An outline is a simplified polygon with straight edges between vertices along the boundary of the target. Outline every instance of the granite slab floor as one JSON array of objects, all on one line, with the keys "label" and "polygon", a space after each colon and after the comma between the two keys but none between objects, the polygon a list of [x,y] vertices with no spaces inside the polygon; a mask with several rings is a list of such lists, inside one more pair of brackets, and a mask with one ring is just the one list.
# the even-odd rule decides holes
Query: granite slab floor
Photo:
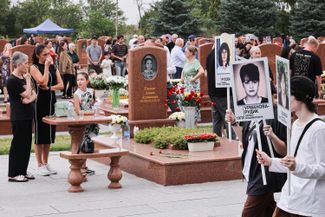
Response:
[{"label": "granite slab floor", "polygon": [[[36,176],[36,180],[29,181],[28,183],[11,183],[7,181],[8,161],[8,156],[0,156],[0,217],[7,217],[117,217],[128,216],[151,217],[239,217],[242,209],[245,198],[245,192],[246,184],[242,180],[206,183],[174,186],[165,187],[124,172],[121,182],[123,189],[112,190],[107,188],[108,182],[106,175],[108,170],[106,166],[88,159],[88,166],[96,171],[96,175],[88,177],[88,182],[82,184],[85,190],[83,193],[69,193],[66,191],[68,187],[67,178],[69,170],[69,162],[60,158],[58,153],[53,152],[50,157],[50,162],[53,167],[58,170],[58,174],[48,177]],[[29,168],[29,172],[36,173],[36,160],[32,154]]]}]

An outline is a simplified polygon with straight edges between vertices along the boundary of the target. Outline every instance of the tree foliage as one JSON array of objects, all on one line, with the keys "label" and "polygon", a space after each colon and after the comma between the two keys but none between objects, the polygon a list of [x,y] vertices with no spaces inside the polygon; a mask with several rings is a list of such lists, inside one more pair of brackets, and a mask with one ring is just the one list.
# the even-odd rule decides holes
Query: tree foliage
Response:
[{"label": "tree foliage", "polygon": [[176,33],[184,37],[190,34],[196,34],[200,33],[199,20],[191,14],[191,10],[189,6],[185,1],[181,0],[162,0],[157,6],[157,17],[154,17],[151,19],[149,21],[153,27],[153,35],[159,35],[169,33]]},{"label": "tree foliage", "polygon": [[274,35],[275,31],[276,11],[276,7],[273,1],[265,0],[253,1],[241,0],[221,0],[219,12],[220,21],[218,22],[219,24],[220,32],[237,33],[243,34],[250,33],[262,36],[269,35]]},{"label": "tree foliage", "polygon": [[73,28],[76,32],[75,34],[79,36],[89,37],[93,35],[115,35],[115,22],[116,10],[118,10],[119,24],[123,27],[125,20],[122,11],[116,7],[116,0],[79,0],[78,2],[74,0],[34,0],[14,1],[17,3],[10,6],[10,0],[0,0],[0,7],[4,10],[0,15],[0,35],[12,37],[17,37],[23,34],[22,29],[34,27],[42,23],[45,19],[50,18],[52,21],[65,28]]},{"label": "tree foliage", "polygon": [[293,13],[290,20],[291,22],[290,28],[290,33],[294,35],[298,40],[304,37],[308,37],[309,35],[313,35],[316,37],[325,35],[325,2],[322,0],[314,0],[310,1],[302,0],[297,0],[297,5],[296,3],[293,9]]}]

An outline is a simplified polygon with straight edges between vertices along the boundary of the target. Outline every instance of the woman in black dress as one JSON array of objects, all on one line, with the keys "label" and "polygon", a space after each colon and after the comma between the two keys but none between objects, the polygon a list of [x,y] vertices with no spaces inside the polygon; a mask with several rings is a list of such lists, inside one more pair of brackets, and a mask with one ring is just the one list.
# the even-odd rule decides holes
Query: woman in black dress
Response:
[{"label": "woman in black dress", "polygon": [[51,174],[56,174],[57,172],[50,167],[48,163],[48,158],[50,146],[51,143],[54,143],[55,137],[55,127],[44,123],[42,120],[43,117],[53,115],[54,113],[54,106],[56,99],[55,91],[63,89],[63,82],[59,72],[55,69],[54,65],[51,65],[52,60],[49,49],[45,45],[41,44],[35,48],[32,59],[33,61],[30,72],[33,78],[35,87],[36,88],[37,98],[35,109],[34,122],[35,120],[35,153],[38,165],[38,171],[39,175],[47,176]]}]

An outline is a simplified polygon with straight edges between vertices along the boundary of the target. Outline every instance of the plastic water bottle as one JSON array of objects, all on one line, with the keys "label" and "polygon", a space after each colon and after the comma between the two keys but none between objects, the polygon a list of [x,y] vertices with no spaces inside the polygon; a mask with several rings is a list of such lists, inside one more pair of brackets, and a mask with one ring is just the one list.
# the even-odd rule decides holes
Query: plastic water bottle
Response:
[{"label": "plastic water bottle", "polygon": [[71,119],[73,119],[75,116],[74,105],[70,102],[69,101],[68,108],[67,117]]},{"label": "plastic water bottle", "polygon": [[93,109],[95,117],[99,116],[100,112],[99,107],[100,103],[98,101],[94,103],[96,104],[93,105]]},{"label": "plastic water bottle", "polygon": [[127,121],[124,127],[123,135],[123,139],[127,142],[130,141],[130,127]]}]

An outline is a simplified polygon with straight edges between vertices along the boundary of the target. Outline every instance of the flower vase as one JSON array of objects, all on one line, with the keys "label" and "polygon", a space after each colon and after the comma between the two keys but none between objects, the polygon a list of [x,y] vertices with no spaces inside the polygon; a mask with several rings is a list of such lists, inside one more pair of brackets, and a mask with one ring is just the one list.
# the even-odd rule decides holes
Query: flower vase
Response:
[{"label": "flower vase", "polygon": [[177,127],[181,128],[185,128],[185,121],[183,120],[178,121],[176,123]]},{"label": "flower vase", "polygon": [[119,94],[119,89],[112,89],[112,105],[113,109],[118,109],[120,105]]},{"label": "flower vase", "polygon": [[185,117],[185,128],[195,128],[195,121],[196,107],[192,106],[184,106],[183,109],[184,109]]},{"label": "flower vase", "polygon": [[117,135],[117,131],[118,133],[121,129],[121,125],[119,124],[111,124],[110,126],[110,130],[113,134],[110,138],[114,140],[114,144],[118,139],[119,137]]}]

